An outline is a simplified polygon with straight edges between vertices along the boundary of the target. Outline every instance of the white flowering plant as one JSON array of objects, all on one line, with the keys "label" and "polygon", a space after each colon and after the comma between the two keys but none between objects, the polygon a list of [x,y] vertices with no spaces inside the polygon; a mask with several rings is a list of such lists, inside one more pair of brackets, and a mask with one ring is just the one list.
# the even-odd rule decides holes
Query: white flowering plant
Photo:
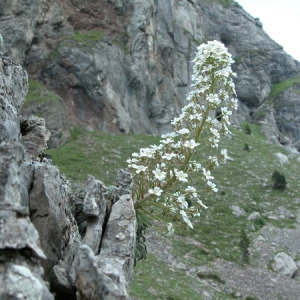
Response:
[{"label": "white flowering plant", "polygon": [[[237,107],[236,93],[232,78],[237,75],[231,70],[232,58],[226,47],[220,41],[210,41],[199,46],[194,61],[191,91],[187,98],[187,105],[182,108],[181,114],[172,121],[174,131],[161,136],[160,144],[140,149],[140,153],[133,153],[132,158],[128,159],[128,167],[133,177],[133,183],[132,196],[134,201],[138,224],[137,233],[137,259],[145,258],[146,251],[144,234],[147,227],[151,226],[153,220],[158,220],[166,223],[166,228],[169,234],[174,232],[173,224],[169,220],[175,219],[180,220],[189,227],[193,229],[193,219],[200,216],[201,209],[206,208],[200,197],[205,193],[217,192],[217,188],[210,170],[229,159],[226,149],[218,149],[220,138],[230,133],[228,126],[230,125],[229,117]],[[217,154],[200,161],[199,155],[205,148],[213,148]],[[193,175],[201,178],[203,185],[199,186],[192,186]]]}]

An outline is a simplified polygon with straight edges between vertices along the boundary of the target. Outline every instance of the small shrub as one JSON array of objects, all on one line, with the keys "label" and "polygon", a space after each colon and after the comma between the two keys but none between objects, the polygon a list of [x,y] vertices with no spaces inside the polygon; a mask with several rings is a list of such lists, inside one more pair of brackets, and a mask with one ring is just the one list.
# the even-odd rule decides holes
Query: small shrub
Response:
[{"label": "small shrub", "polygon": [[255,219],[254,218],[253,222],[259,229],[263,227],[266,223],[265,219],[263,217],[259,217]]},{"label": "small shrub", "polygon": [[242,264],[244,265],[245,263],[248,264],[250,260],[249,248],[250,242],[249,238],[245,230],[242,230],[241,232],[239,245],[242,255]]},{"label": "small shrub", "polygon": [[282,190],[284,190],[286,187],[286,179],[285,175],[282,174],[276,170],[275,170],[272,175],[272,185],[273,189]]},{"label": "small shrub", "polygon": [[244,150],[245,150],[249,152],[250,152],[250,147],[246,142],[243,149]]},{"label": "small shrub", "polygon": [[253,134],[252,133],[251,129],[248,123],[244,126],[244,132],[249,135]]}]

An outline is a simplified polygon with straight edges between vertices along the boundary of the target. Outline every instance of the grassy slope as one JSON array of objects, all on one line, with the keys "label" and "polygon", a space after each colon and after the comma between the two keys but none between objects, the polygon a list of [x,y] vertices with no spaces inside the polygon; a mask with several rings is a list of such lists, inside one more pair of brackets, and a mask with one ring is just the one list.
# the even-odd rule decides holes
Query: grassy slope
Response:
[{"label": "grassy slope", "polygon": [[[268,219],[265,215],[267,206],[268,211],[273,211],[280,205],[292,211],[295,209],[292,199],[299,195],[299,186],[298,182],[299,164],[291,159],[289,164],[281,165],[275,156],[276,152],[285,153],[284,149],[278,146],[267,143],[259,131],[259,127],[251,125],[252,135],[248,135],[241,129],[232,129],[233,135],[224,141],[222,146],[227,149],[233,160],[213,171],[219,191],[210,197],[202,198],[203,202],[210,207],[201,215],[193,230],[178,229],[172,240],[174,255],[180,257],[183,262],[190,266],[198,266],[206,264],[220,257],[230,261],[241,262],[241,252],[239,245],[241,230],[245,229],[247,233],[253,232],[246,217],[238,218],[232,215],[230,205],[237,204],[247,212],[247,216],[254,211],[260,212],[263,217],[254,223],[256,232],[266,223],[272,223],[276,226],[285,227],[292,227],[295,220],[291,219],[280,221]],[[61,171],[73,182],[85,180],[88,173],[100,179],[107,185],[114,184],[116,169],[126,167],[126,160],[132,152],[136,151],[140,148],[159,142],[157,137],[138,135],[119,135],[115,136],[98,132],[88,133],[78,129],[73,131],[72,140],[61,148],[47,151],[53,157],[53,163],[59,166]],[[173,299],[199,299],[199,294],[195,292],[195,286],[199,286],[200,281],[194,278],[188,278],[184,271],[171,269],[163,262],[157,260],[153,255],[149,255],[147,260],[138,263],[136,269],[131,292],[135,299]],[[284,191],[273,190],[270,186],[271,175],[275,169],[286,175],[288,186]],[[189,244],[180,236],[192,238],[199,243]],[[232,299],[230,295],[220,295],[220,299]],[[243,150],[246,143],[250,146],[250,151]]]},{"label": "grassy slope", "polygon": [[33,79],[29,79],[29,90],[27,96],[26,95],[26,100],[24,104],[24,108],[26,108],[34,104],[43,104],[55,101],[61,101],[61,98],[53,92],[49,90],[42,84],[38,81]]}]

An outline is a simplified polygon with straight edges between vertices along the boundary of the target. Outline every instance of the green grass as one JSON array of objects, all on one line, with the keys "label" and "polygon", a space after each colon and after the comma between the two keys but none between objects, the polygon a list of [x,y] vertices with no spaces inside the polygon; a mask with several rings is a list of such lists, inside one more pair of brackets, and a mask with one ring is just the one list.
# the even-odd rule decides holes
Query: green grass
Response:
[{"label": "green grass", "polygon": [[[241,237],[241,230],[245,229],[251,240],[251,235],[268,223],[281,228],[294,228],[295,218],[287,218],[283,220],[273,220],[268,218],[266,212],[276,212],[277,207],[282,206],[291,212],[296,211],[298,207],[294,200],[300,195],[299,180],[299,164],[291,158],[288,164],[281,165],[275,156],[276,152],[286,153],[283,147],[268,143],[257,125],[249,124],[251,131],[251,135],[245,133],[243,125],[238,129],[232,129],[232,135],[224,140],[220,148],[226,148],[232,160],[212,171],[219,191],[210,196],[203,195],[201,199],[208,207],[194,224],[194,230],[188,230],[181,226],[176,226],[176,235],[168,240],[172,243],[173,255],[179,257],[181,261],[187,265],[196,267],[209,264],[219,258],[242,264],[242,254],[239,245]],[[47,151],[52,157],[54,164],[58,165],[61,171],[73,182],[86,181],[87,174],[91,174],[103,181],[107,185],[114,184],[117,169],[126,167],[126,159],[130,157],[132,152],[137,152],[139,148],[160,142],[158,137],[141,135],[114,135],[98,132],[87,132],[76,127],[72,132],[70,141],[60,148]],[[150,254],[145,261],[138,262],[136,269],[131,292],[134,299],[201,299],[197,291],[202,279],[189,277],[185,272],[173,269],[164,262],[158,260]],[[271,189],[271,178],[275,169],[286,176],[287,188],[282,191]],[[230,206],[235,204],[246,210],[246,216],[242,217],[233,216]],[[261,219],[254,222],[248,221],[246,217],[255,211],[261,213]],[[227,295],[213,291],[215,299],[233,299],[233,296]],[[211,155],[210,151],[203,151],[203,157]],[[249,145],[250,151],[243,150],[245,144]],[[195,184],[201,184],[196,177]]]},{"label": "green grass", "polygon": [[194,291],[200,283],[195,279],[187,276],[185,272],[180,270],[170,269],[166,263],[162,262],[152,255],[148,255],[147,259],[139,262],[135,269],[134,279],[131,286],[131,296],[136,298],[145,300],[162,299],[172,299],[176,300],[187,299],[193,300],[199,299],[199,291]]},{"label": "green grass", "polygon": [[29,89],[24,105],[25,108],[30,106],[33,104],[41,104],[48,103],[54,101],[61,101],[61,99],[58,95],[51,91],[46,88],[43,84],[38,81],[34,79],[29,79],[28,81],[29,85]]},{"label": "green grass", "polygon": [[96,43],[100,41],[104,38],[105,35],[106,34],[100,31],[89,31],[91,32],[86,32],[84,33],[80,32],[76,32],[71,36],[66,36],[58,43],[57,47],[50,52],[48,56],[49,61],[50,60],[54,60],[57,58],[58,54],[58,49],[63,46],[69,47],[73,47],[75,42],[76,43],[76,47],[83,48],[87,51],[87,48],[93,48],[96,44]]},{"label": "green grass", "polygon": [[[273,102],[279,95],[287,89],[296,85],[299,85],[300,83],[300,77],[293,77],[279,83],[275,84],[272,85],[270,95],[269,93],[268,101],[269,101]],[[296,92],[298,91],[297,89]]]},{"label": "green grass", "polygon": [[75,32],[73,36],[69,37],[70,38],[78,43],[82,44],[86,46],[92,46],[99,41],[101,41],[104,37],[105,34],[103,32],[99,31],[89,31],[91,32],[83,33]]},{"label": "green grass", "polygon": [[127,165],[126,160],[131,156],[132,152],[139,151],[140,147],[145,147],[155,143],[158,141],[158,137],[139,135],[113,135],[96,131],[94,132],[87,132],[78,128],[74,128],[71,133],[71,140],[60,148],[48,150],[47,153],[50,154],[53,160],[54,164],[58,165],[62,173],[64,173],[72,182],[81,182],[87,180],[87,174],[93,175],[101,180],[107,185],[112,185],[115,183],[116,173],[118,169],[125,168]]},{"label": "green grass", "polygon": [[[131,289],[130,294],[133,300],[137,299],[148,300],[158,299],[159,300],[163,299],[170,300],[195,300],[208,299],[202,295],[203,291],[211,292],[211,287],[201,285],[201,280],[205,280],[210,283],[217,282],[223,284],[226,282],[217,275],[212,273],[198,273],[196,277],[188,276],[185,271],[179,270],[174,268],[170,268],[167,264],[159,260],[154,255],[148,255],[147,259],[139,262],[135,269],[134,279],[131,285]],[[228,300],[235,299],[232,295],[219,292],[214,292],[214,299],[219,300]]]}]

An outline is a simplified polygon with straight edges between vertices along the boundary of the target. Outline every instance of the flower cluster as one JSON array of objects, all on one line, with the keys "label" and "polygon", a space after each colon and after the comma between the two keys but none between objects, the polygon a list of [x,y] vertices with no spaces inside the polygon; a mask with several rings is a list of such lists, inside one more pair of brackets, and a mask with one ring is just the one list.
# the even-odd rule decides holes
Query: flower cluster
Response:
[{"label": "flower cluster", "polygon": [[[174,216],[179,218],[192,229],[191,217],[199,217],[201,209],[207,207],[201,202],[200,195],[204,192],[217,192],[217,188],[213,181],[214,177],[210,174],[212,169],[229,158],[226,149],[221,149],[216,156],[208,156],[205,161],[199,162],[199,154],[205,147],[218,149],[220,138],[229,133],[229,117],[237,106],[236,94],[232,79],[235,75],[231,69],[232,59],[225,46],[216,40],[199,46],[194,61],[192,90],[187,97],[187,105],[181,109],[181,114],[172,121],[174,132],[162,135],[159,145],[153,145],[148,148],[142,148],[139,153],[133,153],[128,162],[128,166],[132,173],[134,183],[133,196],[137,213],[159,216]],[[203,187],[194,187],[189,184],[194,173],[203,180]],[[167,230],[173,232],[172,223],[168,223]]]}]

